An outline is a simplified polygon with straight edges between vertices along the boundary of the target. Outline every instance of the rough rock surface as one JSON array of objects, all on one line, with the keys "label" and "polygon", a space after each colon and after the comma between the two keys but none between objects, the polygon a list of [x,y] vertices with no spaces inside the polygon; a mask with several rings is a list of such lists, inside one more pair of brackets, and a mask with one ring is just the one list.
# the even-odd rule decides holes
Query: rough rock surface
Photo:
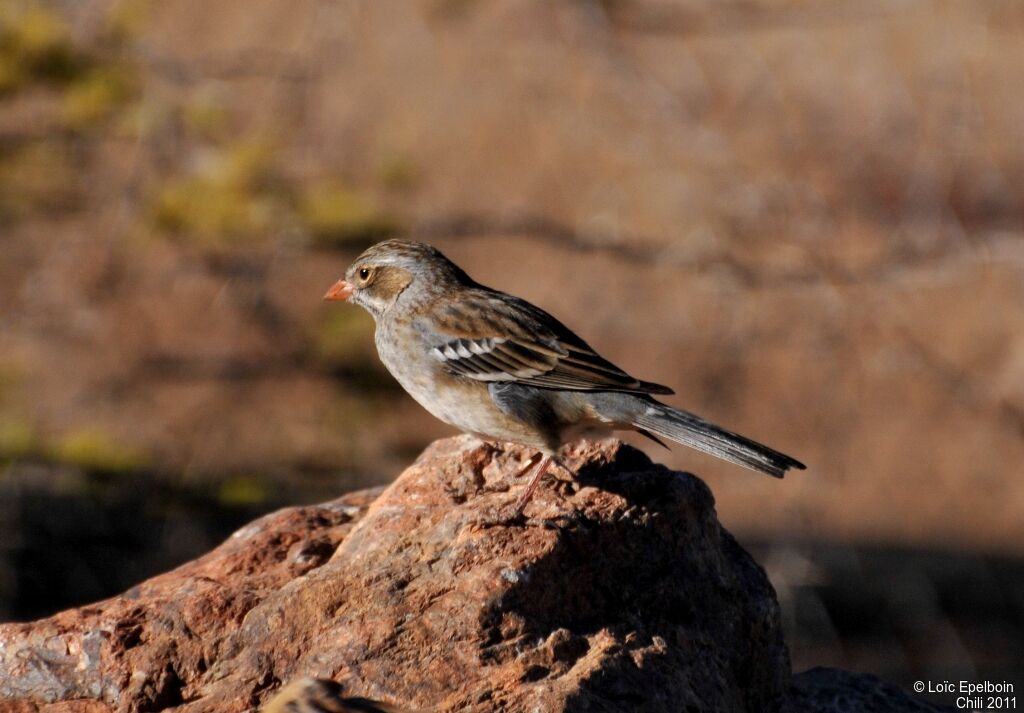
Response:
[{"label": "rough rock surface", "polygon": [[467,436],[436,442],[386,490],[354,493],[325,505],[287,509],[255,521],[208,555],[109,600],[32,623],[0,625],[0,710],[98,713],[112,711],[253,711],[284,683],[306,675],[339,681],[346,696],[365,697],[411,710],[606,711],[732,711],[815,710],[815,685],[792,686],[775,595],[763,572],[717,521],[710,492],[699,479],[654,465],[641,453],[614,441],[586,444],[564,455],[575,478],[546,481],[528,508],[526,523],[502,524],[500,518],[525,482],[516,476],[531,454],[514,446],[498,452]]},{"label": "rough rock surface", "polygon": [[783,713],[939,713],[956,710],[951,707],[936,706],[913,698],[897,686],[884,682],[876,676],[824,667],[816,667],[793,677],[793,686]]}]

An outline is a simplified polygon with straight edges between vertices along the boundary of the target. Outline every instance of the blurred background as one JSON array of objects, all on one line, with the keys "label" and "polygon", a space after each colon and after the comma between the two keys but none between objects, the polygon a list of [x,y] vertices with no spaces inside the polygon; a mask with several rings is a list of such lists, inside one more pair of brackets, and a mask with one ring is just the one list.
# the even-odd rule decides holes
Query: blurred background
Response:
[{"label": "blurred background", "polygon": [[409,235],[433,242],[480,281],[543,305],[629,372],[677,388],[670,401],[801,458],[810,469],[775,482],[678,447],[670,453],[643,446],[654,458],[705,477],[716,496],[721,520],[766,567],[782,600],[794,667],[834,665],[877,673],[906,686],[916,679],[1020,679],[1024,634],[1024,4],[1016,0],[562,0],[288,0],[0,0],[0,620],[30,619],[115,593],[206,550],[256,514],[390,481],[431,439],[451,433],[404,395],[375,358],[371,319],[359,309],[321,303],[320,297],[362,248],[386,236]]}]

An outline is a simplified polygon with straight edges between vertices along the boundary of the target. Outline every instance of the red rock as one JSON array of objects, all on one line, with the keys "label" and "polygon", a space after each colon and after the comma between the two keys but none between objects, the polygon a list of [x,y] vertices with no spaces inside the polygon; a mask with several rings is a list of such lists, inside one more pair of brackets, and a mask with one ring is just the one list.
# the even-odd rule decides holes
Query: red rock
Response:
[{"label": "red rock", "polygon": [[117,710],[157,710],[180,703],[211,662],[216,660],[227,637],[237,630],[247,611],[291,581],[324,562],[378,494],[380,489],[353,493],[324,505],[288,509],[263,517],[240,530],[214,551],[173,571],[151,579],[112,599],[64,612],[38,622],[0,625],[0,713],[25,710],[52,713],[96,713]]},{"label": "red rock", "polygon": [[27,711],[251,711],[266,701],[283,683],[307,676],[335,680],[340,686],[309,683],[292,688],[329,697],[340,711],[342,698],[370,699],[406,710],[534,711],[601,710],[774,711],[798,694],[805,708],[813,695],[793,689],[775,595],[762,570],[718,523],[709,491],[699,479],[654,465],[640,452],[614,441],[583,445],[565,457],[574,478],[544,483],[528,510],[525,524],[495,524],[497,514],[510,507],[525,482],[514,478],[531,453],[513,446],[497,452],[466,436],[436,442],[386,490],[355,493],[324,505],[283,510],[252,523],[208,555],[111,599],[33,623],[0,626],[0,697]]}]

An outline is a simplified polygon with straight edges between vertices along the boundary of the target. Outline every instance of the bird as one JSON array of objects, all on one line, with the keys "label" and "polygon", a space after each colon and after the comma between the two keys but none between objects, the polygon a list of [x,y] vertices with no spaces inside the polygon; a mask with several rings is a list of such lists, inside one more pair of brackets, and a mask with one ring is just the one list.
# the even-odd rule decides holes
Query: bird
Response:
[{"label": "bird", "polygon": [[347,301],[365,309],[375,320],[375,345],[383,364],[411,397],[438,419],[487,442],[502,441],[528,446],[535,452],[520,475],[533,474],[514,507],[513,518],[520,517],[544,475],[552,468],[564,467],[558,457],[560,447],[581,438],[602,437],[616,430],[634,430],[666,447],[663,438],[780,479],[789,469],[805,469],[803,462],[654,398],[675,393],[669,387],[635,378],[606,359],[554,316],[525,300],[479,284],[432,245],[408,240],[389,239],[366,248],[324,296],[325,301]]}]

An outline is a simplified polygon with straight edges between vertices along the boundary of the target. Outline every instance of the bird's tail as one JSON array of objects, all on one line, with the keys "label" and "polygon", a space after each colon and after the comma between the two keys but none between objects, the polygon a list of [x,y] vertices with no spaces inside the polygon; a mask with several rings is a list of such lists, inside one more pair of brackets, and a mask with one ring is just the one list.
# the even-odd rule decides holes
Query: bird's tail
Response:
[{"label": "bird's tail", "polygon": [[695,415],[668,406],[652,400],[633,420],[634,426],[725,460],[781,479],[788,469],[805,469],[804,465],[793,458],[747,438],[717,426]]}]

